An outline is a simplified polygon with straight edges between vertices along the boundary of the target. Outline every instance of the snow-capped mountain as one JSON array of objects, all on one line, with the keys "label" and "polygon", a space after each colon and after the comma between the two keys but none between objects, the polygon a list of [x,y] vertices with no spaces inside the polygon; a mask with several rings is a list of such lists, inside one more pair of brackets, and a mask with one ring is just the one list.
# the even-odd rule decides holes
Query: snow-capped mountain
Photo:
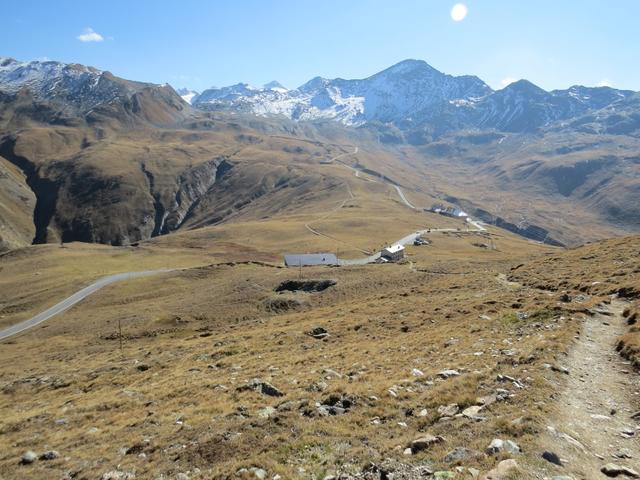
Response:
[{"label": "snow-capped mountain", "polygon": [[298,121],[334,120],[350,127],[373,123],[392,124],[406,131],[425,129],[435,134],[462,128],[486,128],[517,132],[533,131],[557,121],[572,119],[600,109],[624,108],[637,93],[605,87],[590,88],[579,86],[548,92],[525,80],[513,83],[501,90],[494,91],[476,76],[452,76],[440,72],[421,60],[405,60],[365,79],[351,80],[316,77],[296,89],[287,90],[272,82],[261,88],[255,88],[245,84],[237,84],[229,87],[208,89],[192,101],[195,107],[208,110],[227,110],[264,116],[279,115]]},{"label": "snow-capped mountain", "polygon": [[194,98],[198,96],[200,94],[196,91],[187,89],[188,88],[179,88],[175,90],[181,97],[184,101],[190,104],[192,104]]},{"label": "snow-capped mountain", "polygon": [[590,88],[579,86],[575,86],[565,90],[556,90],[548,92],[526,80],[520,80],[509,85],[503,89],[495,92],[480,103],[472,114],[471,124],[476,127],[494,128],[499,130],[519,132],[531,131],[557,121],[564,120],[583,115],[588,112],[616,106],[623,108],[626,100],[633,96],[635,92],[618,90],[607,87]]},{"label": "snow-capped mountain", "polygon": [[43,101],[58,100],[88,110],[97,105],[107,103],[121,96],[134,92],[141,84],[136,82],[120,81],[114,81],[115,77],[109,73],[95,68],[76,64],[69,64],[53,61],[39,61],[21,62],[11,58],[1,57],[0,62],[0,89],[8,93],[16,93],[22,90],[28,90],[35,99]]},{"label": "snow-capped mountain", "polygon": [[125,117],[132,121],[142,120],[160,124],[172,121],[182,116],[186,106],[171,87],[127,80],[115,76],[109,72],[77,64],[69,64],[53,61],[38,61],[22,62],[8,57],[0,57],[0,93],[13,95],[24,93],[39,103],[49,105],[51,111],[66,115],[75,115],[80,114],[91,120],[97,118],[116,117],[123,121]]},{"label": "snow-capped mountain", "polygon": [[450,101],[473,102],[491,93],[491,89],[477,77],[468,76],[456,77],[441,73],[421,60],[406,60],[368,78],[360,80],[328,79],[317,77],[294,90],[285,90],[279,84],[274,88],[273,82],[260,89],[256,89],[244,84],[204,91],[194,102],[195,107],[209,109],[227,109],[263,115],[283,115],[294,120],[334,119],[346,125],[360,125],[369,121],[394,122],[406,121],[416,115],[429,115],[431,106]]}]

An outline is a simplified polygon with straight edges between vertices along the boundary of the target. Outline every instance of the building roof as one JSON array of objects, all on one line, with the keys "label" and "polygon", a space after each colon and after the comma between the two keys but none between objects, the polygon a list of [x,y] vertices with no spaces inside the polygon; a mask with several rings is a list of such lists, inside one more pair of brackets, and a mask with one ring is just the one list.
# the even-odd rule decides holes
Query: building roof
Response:
[{"label": "building roof", "polygon": [[285,266],[299,266],[328,265],[338,265],[338,261],[336,255],[332,253],[316,253],[312,254],[284,254]]},{"label": "building roof", "polygon": [[390,253],[396,253],[400,251],[404,250],[404,246],[403,246],[399,244],[395,244],[385,248],[384,251],[386,251]]}]

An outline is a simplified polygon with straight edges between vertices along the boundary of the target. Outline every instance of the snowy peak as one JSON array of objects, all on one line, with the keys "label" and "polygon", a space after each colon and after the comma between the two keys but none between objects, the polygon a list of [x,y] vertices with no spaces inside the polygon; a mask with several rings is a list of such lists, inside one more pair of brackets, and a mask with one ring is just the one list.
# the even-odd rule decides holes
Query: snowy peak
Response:
[{"label": "snowy peak", "polygon": [[198,96],[199,95],[197,91],[186,89],[188,88],[178,88],[180,89],[176,89],[176,91],[184,101],[190,104],[192,104],[194,98]]},{"label": "snowy peak", "polygon": [[283,93],[287,92],[289,90],[277,81],[274,80],[263,85],[263,89],[266,90],[271,90]]},{"label": "snowy peak", "polygon": [[68,64],[52,61],[39,61],[21,62],[11,58],[0,57],[0,87],[4,92],[15,93],[23,89],[29,89],[35,97],[45,97],[58,87],[69,88],[80,84],[97,85],[104,72],[94,68],[76,64]]},{"label": "snowy peak", "polygon": [[373,75],[373,77],[381,75],[400,75],[404,76],[409,75],[443,75],[443,74],[423,60],[408,59],[397,63]]}]

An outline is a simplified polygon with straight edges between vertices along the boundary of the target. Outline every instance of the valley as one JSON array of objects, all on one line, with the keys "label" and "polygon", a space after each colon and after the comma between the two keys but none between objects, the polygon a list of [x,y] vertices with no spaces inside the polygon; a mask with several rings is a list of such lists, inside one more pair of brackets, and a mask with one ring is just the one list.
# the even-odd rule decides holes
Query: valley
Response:
[{"label": "valley", "polygon": [[[362,80],[316,78],[291,91],[274,81],[260,89],[241,84],[199,93],[124,79],[96,68],[47,60],[24,62],[0,57],[0,424],[0,479],[339,479],[592,479],[635,475],[640,468],[639,337],[637,318],[640,306],[640,203],[638,93],[606,87],[545,91],[524,80],[495,91],[477,77],[445,75],[422,61],[406,60]],[[285,267],[284,255],[335,255],[334,264]],[[464,210],[468,216],[430,212],[434,205]],[[380,259],[394,244],[402,255]]]}]

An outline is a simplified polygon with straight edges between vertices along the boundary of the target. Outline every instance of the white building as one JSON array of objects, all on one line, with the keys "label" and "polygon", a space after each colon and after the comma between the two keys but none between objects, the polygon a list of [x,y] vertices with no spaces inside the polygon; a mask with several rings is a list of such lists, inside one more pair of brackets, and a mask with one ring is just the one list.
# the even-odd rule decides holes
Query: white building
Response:
[{"label": "white building", "polygon": [[390,261],[396,261],[404,258],[404,253],[405,247],[399,244],[395,244],[385,248],[381,252],[381,256],[385,258]]}]

